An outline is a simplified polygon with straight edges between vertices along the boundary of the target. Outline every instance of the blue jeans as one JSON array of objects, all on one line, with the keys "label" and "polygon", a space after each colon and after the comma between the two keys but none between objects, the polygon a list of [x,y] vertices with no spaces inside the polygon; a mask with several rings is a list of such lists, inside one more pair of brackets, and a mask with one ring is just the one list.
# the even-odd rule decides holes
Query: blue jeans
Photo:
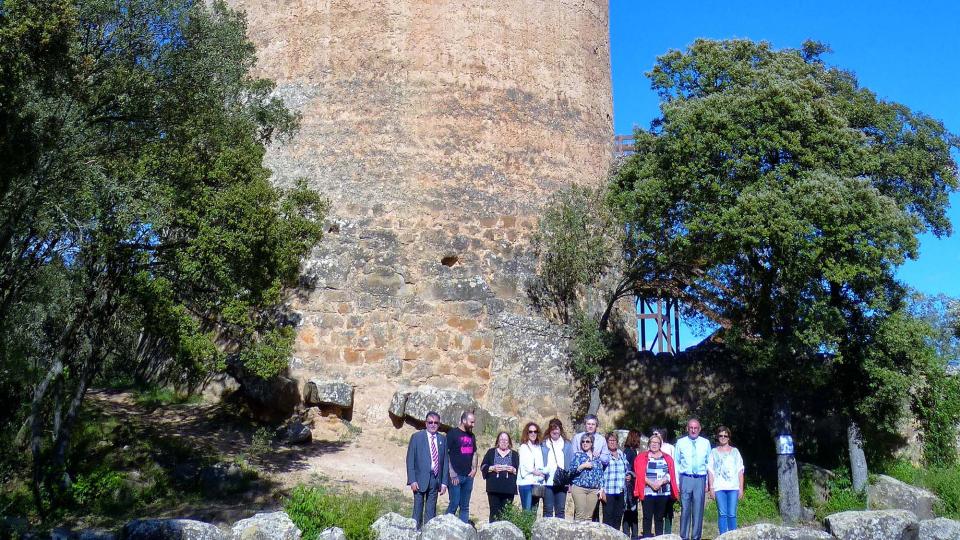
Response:
[{"label": "blue jeans", "polygon": [[522,510],[532,510],[536,513],[540,498],[538,497],[533,497],[533,485],[520,485],[518,487],[521,503]]},{"label": "blue jeans", "polygon": [[722,490],[715,492],[719,515],[718,525],[720,534],[737,529],[737,517],[736,519],[739,490]]},{"label": "blue jeans", "polygon": [[474,478],[466,475],[458,475],[459,481],[458,485],[452,485],[448,486],[449,496],[449,504],[446,513],[457,515],[464,523],[468,523],[469,517],[469,505],[473,486]]},{"label": "blue jeans", "polygon": [[550,517],[565,518],[565,507],[567,495],[567,486],[560,487],[554,486],[547,486],[545,490],[543,517]]}]

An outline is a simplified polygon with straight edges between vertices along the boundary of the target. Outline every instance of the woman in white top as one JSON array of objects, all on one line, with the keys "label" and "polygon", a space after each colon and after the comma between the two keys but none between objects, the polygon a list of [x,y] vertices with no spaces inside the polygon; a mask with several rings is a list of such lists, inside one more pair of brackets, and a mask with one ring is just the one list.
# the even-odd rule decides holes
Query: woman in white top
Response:
[{"label": "woman in white top", "polygon": [[547,474],[543,459],[543,455],[539,441],[540,427],[534,422],[529,422],[522,431],[523,443],[519,449],[519,456],[520,464],[517,484],[523,510],[535,510],[539,502],[539,497],[533,497],[534,485],[544,485]]},{"label": "woman in white top", "polygon": [[561,420],[554,418],[549,421],[546,435],[541,445],[547,473],[544,500],[543,517],[550,517],[565,518],[565,506],[569,485],[556,485],[555,477],[557,469],[566,469],[573,457],[573,451],[572,444],[568,439],[564,430]]},{"label": "woman in white top", "polygon": [[712,496],[716,498],[719,515],[718,525],[720,534],[737,529],[736,517],[738,500],[742,499],[744,494],[744,466],[742,458],[738,450],[730,444],[731,430],[724,426],[720,426],[717,431],[717,437],[718,445],[711,450],[708,459],[708,467],[709,487]]}]

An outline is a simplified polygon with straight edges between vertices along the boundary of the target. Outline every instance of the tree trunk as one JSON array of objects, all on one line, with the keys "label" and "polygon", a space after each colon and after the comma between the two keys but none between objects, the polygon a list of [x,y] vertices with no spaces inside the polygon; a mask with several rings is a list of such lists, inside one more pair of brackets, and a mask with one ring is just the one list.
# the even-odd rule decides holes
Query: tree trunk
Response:
[{"label": "tree trunk", "polygon": [[862,433],[857,423],[851,419],[848,424],[847,432],[848,440],[848,450],[851,469],[853,489],[858,492],[862,492],[866,487],[868,476],[868,467],[863,448],[863,442]]},{"label": "tree trunk", "polygon": [[779,441],[781,437],[789,437],[792,442],[792,429],[790,417],[791,413],[789,402],[785,399],[778,402],[774,407],[775,442],[778,446],[777,459],[777,469],[779,501],[779,507],[781,518],[785,524],[792,525],[800,521],[802,512],[799,490],[799,480],[797,464],[793,451],[781,451]]},{"label": "tree trunk", "polygon": [[601,403],[600,400],[600,390],[599,377],[594,377],[589,386],[590,393],[590,397],[587,414],[595,415],[597,414]]}]

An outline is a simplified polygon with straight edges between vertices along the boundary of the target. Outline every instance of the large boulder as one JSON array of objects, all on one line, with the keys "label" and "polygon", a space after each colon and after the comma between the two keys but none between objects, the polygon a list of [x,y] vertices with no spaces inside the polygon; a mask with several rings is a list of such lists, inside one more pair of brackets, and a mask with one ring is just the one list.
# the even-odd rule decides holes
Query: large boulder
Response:
[{"label": "large boulder", "polygon": [[798,462],[799,474],[803,481],[809,481],[812,488],[813,502],[817,504],[824,504],[830,498],[830,484],[836,474],[832,471],[809,463],[804,463]]},{"label": "large boulder", "polygon": [[433,518],[423,525],[420,536],[420,540],[477,540],[478,534],[474,527],[460,520],[457,516],[444,513]]},{"label": "large boulder", "polygon": [[737,529],[718,536],[716,540],[832,540],[833,536],[825,532],[817,530],[805,528],[780,526],[771,524],[759,524]]},{"label": "large boulder", "polygon": [[311,379],[306,383],[304,391],[304,402],[308,405],[332,405],[345,409],[353,408],[354,390],[353,386],[344,382],[336,381],[326,381]]},{"label": "large boulder", "polygon": [[413,518],[404,517],[398,514],[392,512],[382,516],[371,525],[371,529],[375,540],[414,540],[419,538],[419,532],[416,528],[416,522]]},{"label": "large boulder", "polygon": [[627,540],[627,536],[621,532],[601,523],[580,521],[573,521],[557,518],[544,518],[536,521],[533,527],[531,536],[532,540],[579,540],[588,538],[592,540]]},{"label": "large boulder", "polygon": [[257,513],[252,517],[238,521],[231,527],[231,540],[300,540],[301,532],[286,513],[282,511],[267,513]]},{"label": "large boulder", "polygon": [[221,496],[238,492],[242,490],[244,486],[244,477],[242,469],[236,463],[215,463],[215,464],[201,468],[198,473],[200,490],[207,496]]},{"label": "large boulder", "polygon": [[219,528],[211,524],[193,520],[181,519],[145,519],[128,522],[123,528],[120,535],[121,539],[128,540],[226,540],[224,535]]},{"label": "large boulder", "polygon": [[937,519],[924,520],[920,522],[920,527],[919,538],[922,540],[955,540],[960,539],[960,521],[953,520],[945,518],[935,518]]},{"label": "large boulder", "polygon": [[347,540],[345,533],[342,528],[336,527],[330,527],[325,529],[318,535],[317,540]]},{"label": "large boulder", "polygon": [[905,510],[881,510],[879,511],[850,511],[833,514],[825,517],[825,524],[828,531],[840,540],[919,540],[919,523],[913,513]]},{"label": "large boulder", "polygon": [[867,486],[867,504],[869,509],[879,510],[892,509],[907,510],[914,513],[921,520],[935,518],[934,509],[939,501],[938,497],[931,492],[905,483],[891,477],[883,475],[876,475],[874,480]]},{"label": "large boulder", "polygon": [[524,534],[517,526],[510,522],[504,521],[497,521],[480,525],[477,531],[479,540],[525,540]]},{"label": "large boulder", "polygon": [[464,411],[472,411],[476,418],[475,432],[483,432],[485,427],[493,422],[489,412],[482,408],[473,397],[462,391],[450,389],[441,389],[430,386],[421,386],[415,389],[403,388],[396,391],[391,401],[389,412],[394,416],[400,418],[406,418],[421,424],[425,419],[427,413],[431,411],[437,412],[441,418],[441,426],[444,430],[459,425],[460,417]]}]

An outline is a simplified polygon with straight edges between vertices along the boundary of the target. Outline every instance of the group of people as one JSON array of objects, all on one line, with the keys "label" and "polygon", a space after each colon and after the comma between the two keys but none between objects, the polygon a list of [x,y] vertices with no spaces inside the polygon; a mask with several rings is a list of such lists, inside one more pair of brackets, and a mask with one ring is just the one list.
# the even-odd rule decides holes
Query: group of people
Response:
[{"label": "group of people", "polygon": [[407,454],[407,482],[414,495],[413,515],[418,528],[435,516],[438,496],[450,491],[447,511],[467,523],[474,478],[479,471],[485,481],[490,510],[489,519],[495,522],[519,494],[521,508],[536,512],[542,501],[543,517],[565,518],[567,494],[573,499],[574,519],[600,521],[627,534],[631,539],[671,533],[675,500],[681,501],[680,535],[683,539],[700,540],[702,533],[703,512],[707,496],[717,499],[720,534],[735,529],[737,504],[744,494],[744,464],[738,450],[730,445],[731,430],[723,425],[716,430],[717,445],[713,447],[701,433],[701,423],[693,417],[686,423],[686,435],[670,445],[662,428],[653,429],[643,450],[641,433],[631,429],[621,449],[617,433],[599,434],[599,418],[589,414],[584,421],[584,431],[569,439],[559,418],[550,419],[544,432],[536,422],[528,422],[523,429],[518,450],[509,432],[498,432],[495,444],[480,460],[474,431],[475,417],[470,411],[462,413],[459,425],[440,435],[440,415],[430,411],[425,419],[425,429],[412,435]]}]

